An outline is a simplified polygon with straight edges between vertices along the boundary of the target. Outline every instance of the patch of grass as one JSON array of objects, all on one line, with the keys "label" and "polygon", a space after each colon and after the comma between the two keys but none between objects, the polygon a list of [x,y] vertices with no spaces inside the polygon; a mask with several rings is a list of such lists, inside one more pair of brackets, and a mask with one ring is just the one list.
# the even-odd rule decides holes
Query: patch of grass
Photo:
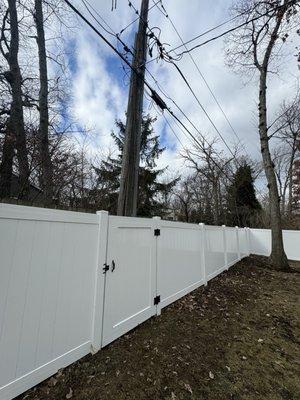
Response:
[{"label": "patch of grass", "polygon": [[262,257],[249,257],[210,282],[207,287],[202,287],[163,310],[161,316],[149,320],[102,350],[93,356],[89,355],[19,397],[28,400],[46,399],[55,400],[69,398],[80,400],[129,400],[158,399],[173,400],[178,399],[233,400],[281,400],[300,400],[300,394],[300,274],[275,271],[266,268],[266,260]]}]

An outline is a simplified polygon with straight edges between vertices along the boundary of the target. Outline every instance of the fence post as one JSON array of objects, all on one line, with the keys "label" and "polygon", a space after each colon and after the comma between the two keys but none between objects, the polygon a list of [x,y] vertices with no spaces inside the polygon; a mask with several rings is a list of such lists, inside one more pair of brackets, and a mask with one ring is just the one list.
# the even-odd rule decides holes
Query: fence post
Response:
[{"label": "fence post", "polygon": [[[155,264],[152,266],[154,267],[156,272],[155,285],[155,297],[159,295],[160,295],[159,290],[159,279],[158,275],[159,273],[158,268],[159,270],[158,257],[158,239],[160,235],[156,237],[153,233],[154,242],[153,247],[153,260]],[[161,230],[161,217],[156,216],[152,218],[153,224],[153,231],[157,229]],[[157,316],[161,315],[161,303],[159,302],[156,306],[156,314]]]},{"label": "fence post", "polygon": [[237,247],[238,260],[241,260],[240,246],[239,237],[239,227],[237,226],[234,228],[236,229],[236,233]]},{"label": "fence post", "polygon": [[223,242],[224,256],[225,266],[227,270],[229,269],[228,264],[228,256],[227,249],[226,232],[226,225],[222,225],[223,238]]},{"label": "fence post", "polygon": [[250,256],[251,250],[250,240],[251,230],[248,226],[246,229],[247,236],[246,234],[247,240],[247,246],[248,256]]},{"label": "fence post", "polygon": [[102,339],[103,317],[104,302],[105,288],[105,274],[103,274],[103,267],[106,262],[107,251],[108,233],[108,225],[109,215],[107,211],[97,211],[98,221],[98,243],[96,264],[95,285],[94,300],[92,320],[92,341],[91,349],[92,353],[95,353],[101,349]]},{"label": "fence post", "polygon": [[205,224],[203,223],[199,223],[201,234],[201,242],[202,246],[201,251],[201,257],[202,271],[203,275],[204,285],[207,286],[207,280],[206,261],[206,241]]}]

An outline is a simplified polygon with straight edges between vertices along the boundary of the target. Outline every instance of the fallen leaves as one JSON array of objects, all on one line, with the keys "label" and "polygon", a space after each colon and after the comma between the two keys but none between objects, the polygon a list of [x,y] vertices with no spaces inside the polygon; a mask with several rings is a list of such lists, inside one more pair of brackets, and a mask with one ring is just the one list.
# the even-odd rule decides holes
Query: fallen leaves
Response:
[{"label": "fallen leaves", "polygon": [[55,377],[51,377],[48,381],[48,385],[49,387],[53,387],[56,386],[56,385],[58,381]]},{"label": "fallen leaves", "polygon": [[[229,393],[235,393],[235,398],[242,398],[245,394],[241,389],[240,383],[247,382],[249,390],[249,398],[263,398],[266,382],[274,378],[274,373],[297,386],[296,341],[295,311],[293,305],[298,297],[299,286],[295,284],[284,288],[279,275],[277,280],[272,283],[269,278],[269,273],[257,268],[250,273],[247,266],[230,270],[226,280],[222,274],[210,282],[209,287],[202,287],[165,309],[163,318],[150,320],[139,328],[122,339],[107,347],[92,358],[88,355],[87,362],[79,363],[60,371],[45,383],[38,386],[35,392],[31,391],[28,400],[54,400],[82,398],[91,399],[98,398],[111,400],[121,398],[144,398],[146,390],[148,398],[169,400],[190,399],[202,399],[214,400],[218,398],[227,399]],[[281,398],[278,389],[274,388],[274,398]],[[299,278],[297,274],[289,274],[291,281]],[[265,371],[262,376],[257,369]],[[261,295],[270,292],[270,296]]]},{"label": "fallen leaves", "polygon": [[186,390],[187,391],[191,394],[193,394],[192,388],[191,387],[188,383],[184,383],[184,387]]}]

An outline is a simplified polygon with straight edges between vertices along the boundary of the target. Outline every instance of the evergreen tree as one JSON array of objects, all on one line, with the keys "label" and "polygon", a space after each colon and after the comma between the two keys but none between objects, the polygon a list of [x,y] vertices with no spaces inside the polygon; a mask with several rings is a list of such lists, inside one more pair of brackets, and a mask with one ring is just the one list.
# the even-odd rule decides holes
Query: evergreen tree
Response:
[{"label": "evergreen tree", "polygon": [[[167,214],[166,203],[166,199],[177,181],[161,182],[159,178],[162,176],[166,169],[157,169],[157,160],[166,148],[160,147],[159,138],[154,132],[152,125],[156,119],[148,115],[144,115],[142,123],[141,146],[139,176],[138,207],[137,215],[141,217],[151,217],[155,215],[161,216]],[[97,196],[102,209],[108,210],[111,214],[116,214],[122,162],[122,156],[125,134],[125,124],[121,121],[117,119],[116,124],[118,129],[117,133],[113,132],[111,134],[120,152],[116,158],[110,157],[106,160],[101,162],[100,168],[95,168],[98,183]]]},{"label": "evergreen tree", "polygon": [[262,209],[256,197],[254,185],[254,181],[252,175],[252,171],[250,165],[244,164],[238,168],[233,179],[233,183],[229,186],[227,199],[228,221],[229,225],[250,226],[254,216]]}]

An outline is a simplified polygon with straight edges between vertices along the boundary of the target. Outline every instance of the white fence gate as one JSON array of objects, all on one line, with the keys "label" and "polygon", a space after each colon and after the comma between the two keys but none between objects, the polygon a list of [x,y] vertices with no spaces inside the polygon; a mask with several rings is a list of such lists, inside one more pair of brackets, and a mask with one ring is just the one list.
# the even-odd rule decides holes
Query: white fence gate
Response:
[{"label": "white fence gate", "polygon": [[151,219],[128,218],[124,218],[109,216],[107,256],[104,269],[107,269],[105,276],[104,316],[103,323],[103,331],[102,346],[106,345],[146,320],[156,313],[156,307],[154,307],[153,300],[156,295],[156,242],[153,233],[153,224]]},{"label": "white fence gate", "polygon": [[[67,366],[90,352],[97,351],[152,316],[160,313],[163,308],[211,279],[250,253],[267,255],[270,249],[270,235],[268,231],[210,226],[164,221],[159,218],[148,219],[108,216],[107,212],[100,211],[97,215],[0,204],[0,400],[9,400],[52,375],[60,368]],[[300,232],[286,230],[284,237],[289,258],[300,259]]]}]

